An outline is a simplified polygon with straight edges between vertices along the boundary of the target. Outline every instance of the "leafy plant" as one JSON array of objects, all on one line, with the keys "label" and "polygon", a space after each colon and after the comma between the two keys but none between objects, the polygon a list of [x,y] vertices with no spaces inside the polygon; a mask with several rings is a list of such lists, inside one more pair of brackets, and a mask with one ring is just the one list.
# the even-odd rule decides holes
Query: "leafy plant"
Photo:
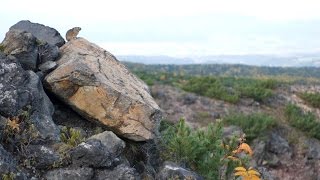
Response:
[{"label": "leafy plant", "polygon": [[311,112],[304,112],[297,106],[293,104],[289,104],[286,106],[285,113],[286,117],[288,121],[290,124],[291,125],[301,130],[307,134],[308,135],[315,138],[320,139],[320,123],[318,119],[317,121],[315,114]]},{"label": "leafy plant", "polygon": [[70,147],[74,147],[76,146],[85,140],[84,139],[82,136],[80,131],[73,128],[71,128],[63,127],[61,131],[60,137],[62,142],[67,143],[65,144],[72,146]]},{"label": "leafy plant", "polygon": [[312,106],[316,108],[320,108],[320,93],[311,93],[306,92],[298,94],[299,96],[300,97],[305,101]]},{"label": "leafy plant", "polygon": [[26,149],[28,145],[34,141],[39,137],[39,133],[35,128],[30,119],[29,113],[31,108],[30,106],[26,106],[26,107],[19,111],[18,116],[8,117],[6,122],[4,131],[2,133],[0,141],[6,148],[11,150],[14,151],[18,151],[22,156],[26,156]]},{"label": "leafy plant", "polygon": [[0,52],[4,52],[5,48],[5,46],[1,44],[0,45]]},{"label": "leafy plant", "polygon": [[239,176],[243,178],[243,180],[260,180],[260,173],[255,170],[254,169],[250,167],[248,170],[243,167],[238,167],[236,168],[235,169],[235,176]]},{"label": "leafy plant", "polygon": [[[253,167],[249,167],[248,170],[244,167],[248,167],[249,165],[249,158],[251,158],[253,154],[253,152],[250,146],[246,143],[244,142],[246,141],[245,134],[243,134],[239,139],[239,143],[238,147],[234,150],[228,153],[226,153],[227,159],[231,160],[231,162],[235,162],[237,165],[238,163],[237,167],[234,168],[234,175],[242,177],[242,179],[247,180],[260,180],[260,173],[252,168]],[[240,155],[244,153],[244,157],[243,155]],[[229,147],[228,151],[230,149]],[[230,177],[227,178],[230,179]]]},{"label": "leafy plant", "polygon": [[228,116],[224,118],[224,121],[228,124],[239,126],[243,130],[246,135],[247,139],[250,141],[257,137],[258,137],[264,134],[266,130],[270,129],[271,128],[276,124],[274,118],[265,114],[258,113],[254,113],[252,114],[247,115],[241,114],[233,114]]},{"label": "leafy plant", "polygon": [[10,172],[11,173],[3,174],[2,176],[2,180],[14,180],[16,176],[14,173]]},{"label": "leafy plant", "polygon": [[241,97],[245,97],[252,98],[257,101],[262,101],[272,96],[272,91],[277,85],[277,81],[270,79],[263,80],[247,78],[220,77],[204,76],[206,77],[193,77],[189,79],[186,83],[182,85],[182,88],[187,91],[193,92],[203,96],[219,99],[232,103],[236,103]]},{"label": "leafy plant", "polygon": [[225,144],[222,140],[222,124],[218,122],[215,124],[210,124],[206,130],[193,130],[185,124],[184,120],[182,118],[176,126],[170,126],[162,132],[162,137],[163,155],[164,159],[170,160],[179,163],[180,165],[187,166],[198,172],[207,179],[226,179],[222,177],[227,177],[229,178],[235,167],[239,167],[247,166],[248,161],[246,156],[244,157],[236,156],[243,152],[246,154],[252,155],[252,151],[249,145],[246,144],[241,141],[241,143],[234,141],[228,143],[231,145]]},{"label": "leafy plant", "polygon": [[164,147],[164,151],[163,156],[167,159],[171,160],[183,165],[188,166],[197,171],[205,177],[209,179],[215,177],[219,177],[219,172],[221,165],[220,161],[224,155],[224,150],[222,146],[221,129],[221,124],[214,125],[210,125],[206,130],[198,130],[192,131],[186,124],[182,118],[176,126],[172,126],[163,132],[162,139],[162,144]]}]

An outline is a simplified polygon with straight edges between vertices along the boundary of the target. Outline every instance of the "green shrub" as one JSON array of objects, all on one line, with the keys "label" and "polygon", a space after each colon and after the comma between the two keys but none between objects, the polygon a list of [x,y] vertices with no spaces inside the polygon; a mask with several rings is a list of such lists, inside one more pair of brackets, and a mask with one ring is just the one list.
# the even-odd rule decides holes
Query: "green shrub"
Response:
[{"label": "green shrub", "polygon": [[11,173],[3,174],[2,176],[2,180],[14,180],[16,176],[14,173],[10,172]]},{"label": "green shrub", "polygon": [[71,128],[63,127],[61,131],[60,137],[62,142],[63,142],[72,147],[74,147],[78,145],[79,144],[84,141],[84,138],[82,136],[80,131],[73,128]]},{"label": "green shrub", "polygon": [[225,151],[222,145],[222,129],[221,124],[211,125],[210,124],[206,130],[192,130],[185,124],[184,120],[180,120],[180,122],[175,126],[170,127],[162,133],[162,144],[164,147],[163,155],[165,158],[178,163],[183,164],[193,169],[198,172],[207,179],[218,179],[220,170],[223,166],[223,162],[221,161],[224,157]]},{"label": "green shrub", "polygon": [[5,46],[1,44],[0,45],[0,52],[4,52],[5,48]]},{"label": "green shrub", "polygon": [[286,106],[285,113],[286,117],[289,122],[292,126],[297,128],[304,132],[308,135],[315,138],[320,139],[320,121],[316,119],[316,115],[311,112],[304,113],[299,107],[293,104],[289,104]]},{"label": "green shrub", "polygon": [[298,94],[299,96],[300,97],[305,101],[312,106],[316,108],[320,108],[320,93],[310,93],[304,92],[306,93],[302,93]]},{"label": "green shrub", "polygon": [[218,99],[224,100],[228,102],[235,103],[239,100],[239,93],[230,89],[227,88],[220,79],[213,77],[194,77],[189,80],[181,87],[186,91],[193,92],[200,95]]},{"label": "green shrub", "polygon": [[246,138],[250,141],[264,134],[266,130],[267,130],[274,126],[275,124],[275,119],[272,117],[265,114],[257,113],[247,115],[241,114],[236,114],[230,115],[224,118],[224,120],[227,124],[239,126],[243,130],[246,135]]},{"label": "green shrub", "polygon": [[186,91],[193,92],[200,95],[223,100],[232,103],[238,102],[239,98],[244,97],[252,98],[257,101],[262,101],[273,95],[272,91],[277,85],[277,81],[270,79],[263,80],[246,78],[222,77],[213,77],[207,76],[205,77],[193,77],[186,81],[188,82],[184,84],[183,83],[182,88]]}]

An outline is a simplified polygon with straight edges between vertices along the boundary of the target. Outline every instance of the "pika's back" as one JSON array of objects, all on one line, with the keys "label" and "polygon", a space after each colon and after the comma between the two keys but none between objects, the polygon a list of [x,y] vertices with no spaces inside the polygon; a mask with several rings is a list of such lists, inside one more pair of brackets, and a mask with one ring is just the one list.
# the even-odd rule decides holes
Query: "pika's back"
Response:
[{"label": "pika's back", "polygon": [[66,40],[69,41],[73,39],[77,39],[76,38],[79,33],[81,29],[80,27],[75,27],[67,31],[66,36]]}]

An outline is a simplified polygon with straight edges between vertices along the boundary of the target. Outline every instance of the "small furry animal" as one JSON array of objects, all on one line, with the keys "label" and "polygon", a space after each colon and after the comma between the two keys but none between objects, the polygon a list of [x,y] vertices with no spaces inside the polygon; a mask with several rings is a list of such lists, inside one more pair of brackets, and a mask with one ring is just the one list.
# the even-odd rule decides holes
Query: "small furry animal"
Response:
[{"label": "small furry animal", "polygon": [[76,39],[78,34],[79,34],[79,33],[81,29],[80,27],[75,27],[67,31],[66,36],[66,40],[69,41],[73,39]]}]

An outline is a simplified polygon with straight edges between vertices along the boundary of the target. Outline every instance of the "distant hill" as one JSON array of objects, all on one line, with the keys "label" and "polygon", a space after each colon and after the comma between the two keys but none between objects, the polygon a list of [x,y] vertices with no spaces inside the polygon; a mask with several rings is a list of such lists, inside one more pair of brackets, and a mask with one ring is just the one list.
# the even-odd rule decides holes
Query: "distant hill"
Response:
[{"label": "distant hill", "polygon": [[131,71],[136,72],[143,72],[148,74],[167,73],[172,73],[188,75],[205,76],[209,75],[222,76],[248,77],[278,76],[288,77],[309,78],[320,78],[320,67],[281,67],[259,66],[255,66],[231,64],[200,64],[178,65],[166,65],[162,64],[154,65],[148,65],[139,63],[123,62]]},{"label": "distant hill", "polygon": [[123,61],[139,63],[148,64],[176,64],[180,65],[185,64],[238,64],[260,66],[270,66],[293,67],[303,67],[307,66],[314,67],[320,67],[320,53],[315,53],[311,54],[300,54],[283,56],[271,55],[222,55],[206,56],[192,57],[182,58],[178,58],[167,56],[143,56],[133,55],[121,56],[117,56],[119,60]]}]

